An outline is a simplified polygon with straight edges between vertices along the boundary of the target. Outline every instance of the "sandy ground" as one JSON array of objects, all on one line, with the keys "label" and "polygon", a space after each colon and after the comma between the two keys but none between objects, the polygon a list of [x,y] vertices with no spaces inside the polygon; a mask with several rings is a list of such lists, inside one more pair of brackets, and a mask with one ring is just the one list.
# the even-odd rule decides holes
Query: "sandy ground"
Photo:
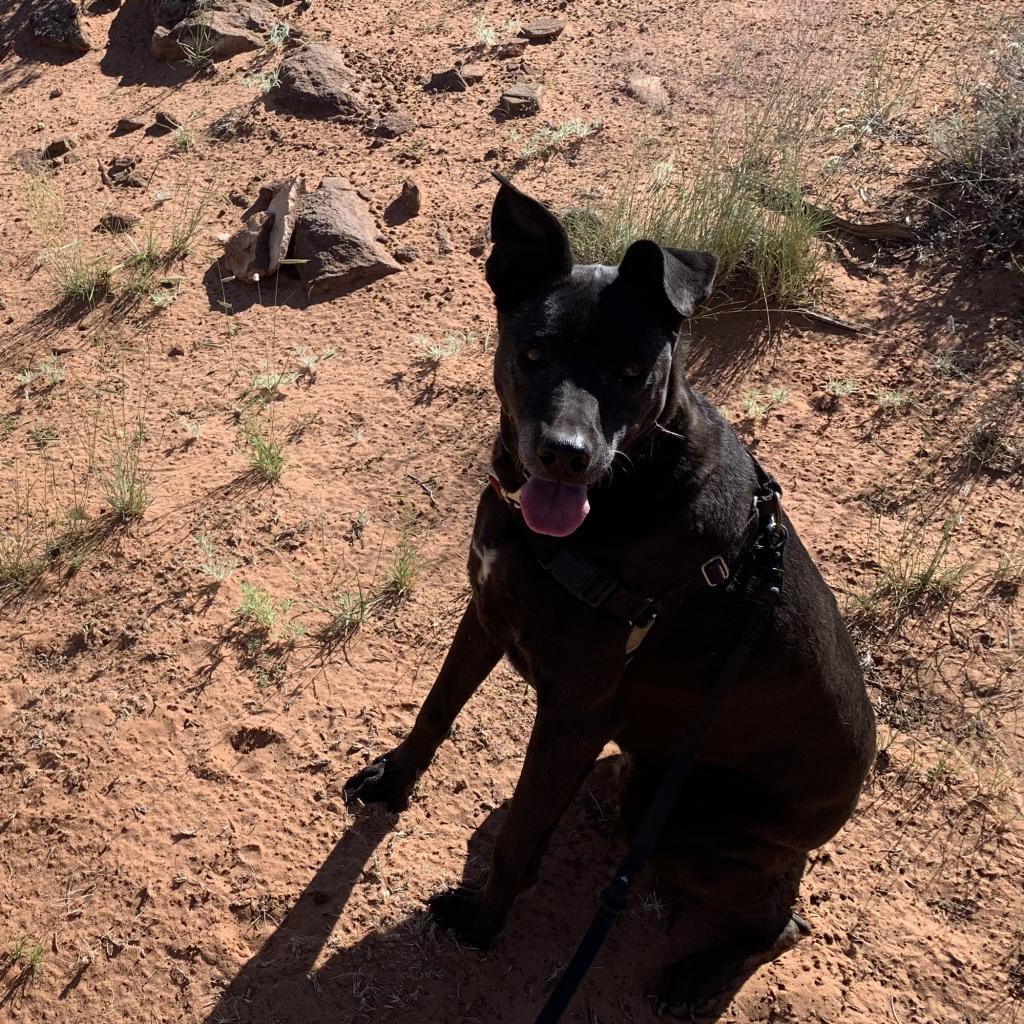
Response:
[{"label": "sandy ground", "polygon": [[[283,6],[282,17],[352,53],[419,123],[412,135],[380,144],[354,126],[299,120],[264,108],[247,78],[268,56],[239,55],[200,78],[151,59],[146,3],[88,7],[91,54],[57,59],[21,34],[30,4],[6,5],[0,28],[0,524],[55,521],[80,506],[88,544],[0,603],[0,948],[38,942],[41,964],[0,959],[0,1010],[16,1022],[530,1022],[592,913],[596,894],[622,851],[615,829],[615,751],[607,750],[558,831],[536,887],[521,899],[497,944],[486,956],[462,949],[427,924],[422,901],[445,884],[479,877],[517,775],[532,714],[530,691],[503,665],[470,703],[406,813],[350,815],[339,796],[344,778],[404,734],[442,658],[467,594],[464,557],[498,411],[489,383],[494,320],[481,269],[494,167],[510,170],[537,129],[576,118],[602,126],[576,149],[518,167],[517,182],[561,210],[621,183],[638,160],[698,161],[717,125],[760,98],[771,76],[799,69],[834,84],[821,159],[847,152],[840,126],[856,116],[879,52],[906,131],[873,133],[848,165],[841,213],[925,217],[915,174],[927,157],[921,128],[942,115],[1008,3],[924,3],[891,21],[889,4],[857,0],[825,5],[709,0],[686,3],[450,3]],[[967,441],[986,416],[1021,434],[1022,276],[986,254],[864,247],[831,258],[819,308],[871,329],[854,334],[763,311],[705,317],[693,324],[692,379],[718,402],[786,486],[790,514],[846,607],[874,589],[893,557],[931,556],[947,523],[945,566],[965,565],[963,579],[929,609],[914,609],[889,630],[858,630],[881,727],[881,752],[853,822],[813,858],[801,900],[815,933],[706,1018],[730,1022],[991,1022],[1017,1020],[1024,998],[1024,855],[1020,825],[1022,599],[998,567],[1024,558],[1021,474],[968,459]],[[294,280],[221,283],[218,235],[232,231],[260,185],[295,171],[348,177],[370,196],[377,219],[410,175],[425,195],[420,216],[382,232],[390,249],[413,244],[420,257],[396,275],[342,297],[309,300]],[[173,270],[173,303],[112,320],[101,310],[63,317],[42,254],[58,242],[110,246],[92,227],[111,208],[134,212],[162,238],[198,209],[194,251]],[[648,874],[566,1019],[591,1024],[648,1020],[657,970],[687,947],[685,914]],[[427,94],[421,79],[471,54],[481,17],[491,25],[556,13],[569,23],[561,38],[526,54],[546,80],[540,115],[506,124],[492,116],[507,65],[486,59],[484,81],[461,94]],[[337,594],[379,586],[404,536],[426,563],[409,601],[372,616],[346,644],[316,640]],[[298,349],[327,359],[283,386],[262,415],[287,442],[287,469],[275,486],[252,480],[239,425],[254,376],[299,371]],[[136,524],[112,525],[99,480],[114,448],[141,424],[139,458],[153,501]],[[193,136],[109,133],[119,116],[176,110]],[[268,639],[238,618],[245,584],[263,586],[282,607]],[[71,133],[79,143],[42,192],[25,153]],[[256,102],[253,136],[216,144],[201,134],[226,109]],[[102,184],[96,162],[136,153],[145,188],[113,191]],[[672,103],[654,112],[622,88],[633,71],[662,76]],[[432,367],[418,335],[439,342],[456,331],[462,348]],[[218,583],[196,535],[235,567]],[[60,381],[19,376],[57,358],[67,371]],[[822,387],[840,379],[858,387],[833,403]],[[787,394],[752,417],[750,395]]]}]

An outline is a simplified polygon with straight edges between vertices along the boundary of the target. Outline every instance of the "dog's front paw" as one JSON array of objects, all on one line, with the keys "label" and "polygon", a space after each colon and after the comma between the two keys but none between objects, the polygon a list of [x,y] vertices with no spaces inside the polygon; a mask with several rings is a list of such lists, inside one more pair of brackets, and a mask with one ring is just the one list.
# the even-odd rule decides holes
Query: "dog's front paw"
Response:
[{"label": "dog's front paw", "polygon": [[384,803],[389,811],[401,811],[408,807],[409,797],[416,780],[416,773],[405,770],[397,763],[392,753],[378,758],[358,772],[345,783],[343,794],[346,805],[350,806],[356,803]]},{"label": "dog's front paw", "polygon": [[463,944],[483,951],[489,947],[500,930],[502,923],[486,916],[481,908],[478,894],[468,889],[454,888],[437,894],[428,900],[429,911],[435,924],[451,932]]}]

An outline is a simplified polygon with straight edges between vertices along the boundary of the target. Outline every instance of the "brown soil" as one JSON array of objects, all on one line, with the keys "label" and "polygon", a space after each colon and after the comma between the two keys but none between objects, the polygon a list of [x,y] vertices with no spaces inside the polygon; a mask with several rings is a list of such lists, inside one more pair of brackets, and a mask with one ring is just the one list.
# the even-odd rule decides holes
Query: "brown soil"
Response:
[{"label": "brown soil", "polygon": [[[622,851],[614,826],[614,750],[600,762],[558,831],[536,887],[522,898],[494,949],[481,957],[431,930],[422,900],[463,875],[478,878],[517,775],[532,714],[529,690],[503,666],[469,705],[406,813],[350,815],[339,796],[343,779],[405,733],[443,655],[467,593],[464,558],[498,409],[489,384],[493,320],[480,257],[496,167],[509,169],[536,128],[578,117],[604,126],[574,151],[528,162],[516,180],[560,209],[622,181],[633,158],[699,160],[710,117],[734,113],[778,71],[811,63],[836,84],[831,126],[851,117],[874,55],[890,34],[889,72],[913,78],[902,117],[918,127],[939,116],[1009,2],[919,4],[890,31],[889,5],[865,0],[818,5],[759,2],[496,4],[317,1],[280,10],[308,33],[354,51],[361,71],[382,76],[420,128],[379,146],[357,126],[298,120],[258,106],[253,136],[216,144],[200,133],[227,109],[259,97],[242,79],[267,58],[243,54],[198,77],[151,60],[146,3],[87,5],[92,54],[55,58],[20,34],[31,4],[8,4],[0,29],[0,105],[3,111],[0,249],[0,520],[13,530],[83,509],[77,549],[0,604],[0,945],[30,935],[44,950],[40,970],[0,959],[0,1008],[17,1022],[529,1022],[592,914],[596,894]],[[723,1022],[984,1022],[1016,1020],[1024,999],[1024,854],[1020,826],[1022,598],[996,567],[1024,557],[1020,467],[968,458],[971,431],[987,418],[1020,437],[1022,277],[994,256],[859,247],[831,261],[821,308],[872,329],[853,335],[757,312],[703,319],[694,324],[693,372],[786,485],[790,514],[844,603],[873,590],[894,549],[932,552],[944,521],[954,530],[946,564],[966,564],[966,577],[887,628],[859,628],[883,748],[854,821],[814,857],[801,896],[814,936],[750,980],[720,1014]],[[38,258],[48,247],[28,152],[69,134],[79,143],[49,181],[65,208],[61,239],[110,248],[92,229],[105,211],[127,209],[164,236],[196,196],[255,198],[259,185],[293,172],[347,176],[371,197],[389,250],[413,244],[421,256],[399,274],[344,296],[307,299],[293,279],[221,284],[218,235],[238,227],[240,208],[222,197],[207,202],[192,254],[171,269],[169,308],[68,310]],[[687,947],[686,915],[648,874],[567,1018],[578,1022],[647,1021],[658,968]],[[559,40],[526,53],[546,78],[539,116],[503,124],[493,116],[506,65],[485,57],[483,82],[462,93],[425,93],[421,80],[469,56],[481,11],[492,25],[557,13],[569,23]],[[910,172],[924,160],[920,133],[873,134],[850,165],[847,216],[923,215]],[[411,537],[427,565],[410,599],[374,615],[347,643],[317,641],[334,594],[380,585],[412,515]],[[255,375],[298,370],[298,348],[337,354],[282,390],[262,415],[287,442],[287,468],[276,486],[250,475],[238,420]],[[133,526],[113,521],[99,481],[114,436],[130,436],[139,422],[152,503]],[[117,118],[167,109],[186,117],[196,145],[178,153],[174,134],[109,135]],[[244,582],[293,602],[266,639],[237,617]],[[126,151],[138,155],[144,189],[108,189],[96,166]],[[423,212],[393,228],[381,216],[408,175],[423,188]],[[661,75],[672,104],[652,111],[624,90],[632,74]],[[203,573],[199,534],[240,564],[220,585]],[[431,367],[417,334],[441,343],[450,330],[473,335],[459,351]],[[788,399],[751,420],[740,400],[749,389],[786,388]],[[17,378],[57,354],[67,369],[63,381]],[[882,409],[875,394],[886,389],[916,395],[916,401]],[[859,388],[832,403],[822,385],[847,378]],[[841,134],[824,143],[824,157],[845,152]]]}]

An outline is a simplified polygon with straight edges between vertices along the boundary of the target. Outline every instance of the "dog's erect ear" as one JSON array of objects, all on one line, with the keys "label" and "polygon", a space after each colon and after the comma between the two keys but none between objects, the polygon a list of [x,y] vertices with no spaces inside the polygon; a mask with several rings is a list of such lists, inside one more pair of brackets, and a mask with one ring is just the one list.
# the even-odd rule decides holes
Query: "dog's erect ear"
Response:
[{"label": "dog's erect ear", "polygon": [[532,292],[552,284],[568,275],[573,267],[573,258],[568,237],[562,224],[543,204],[519,191],[504,176],[494,173],[501,185],[493,206],[491,221],[492,250],[486,262],[486,279],[492,290],[499,308],[506,307]]},{"label": "dog's erect ear", "polygon": [[659,294],[671,308],[666,310],[669,316],[681,319],[690,316],[698,305],[710,296],[718,263],[717,257],[710,253],[663,247],[650,240],[638,240],[628,248],[619,266],[619,279],[651,295]]}]

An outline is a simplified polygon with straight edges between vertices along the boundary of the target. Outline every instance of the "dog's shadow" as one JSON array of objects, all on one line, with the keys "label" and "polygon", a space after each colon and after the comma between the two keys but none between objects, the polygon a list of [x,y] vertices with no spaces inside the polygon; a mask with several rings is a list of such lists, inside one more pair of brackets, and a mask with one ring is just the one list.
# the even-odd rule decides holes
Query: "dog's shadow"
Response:
[{"label": "dog's shadow", "polygon": [[[555,981],[593,917],[598,894],[625,850],[612,816],[616,789],[617,757],[600,760],[555,834],[537,885],[519,899],[504,931],[487,954],[461,948],[451,937],[434,929],[424,909],[345,946],[330,937],[343,920],[352,894],[358,885],[380,893],[387,882],[374,873],[374,852],[401,820],[376,809],[364,810],[345,833],[279,925],[223,992],[203,1024],[442,1024],[527,1024],[534,1021]],[[655,1021],[653,994],[660,967],[688,951],[686,917],[673,914],[655,880],[645,872],[635,886],[630,910],[621,917],[563,1020]],[[469,839],[463,883],[480,883],[507,808],[503,806],[491,812]],[[727,1005],[732,992],[697,1020],[715,1022]],[[429,855],[430,837],[420,836],[421,855]]]}]

